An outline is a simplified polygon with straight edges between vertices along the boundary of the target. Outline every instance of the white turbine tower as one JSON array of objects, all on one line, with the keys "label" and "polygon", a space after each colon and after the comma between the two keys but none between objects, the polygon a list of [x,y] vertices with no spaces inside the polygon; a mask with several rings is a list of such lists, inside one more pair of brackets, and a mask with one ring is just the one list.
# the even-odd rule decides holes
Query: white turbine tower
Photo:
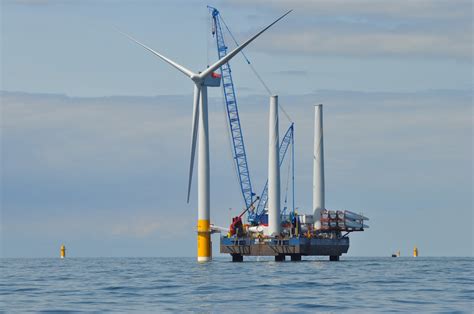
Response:
[{"label": "white turbine tower", "polygon": [[198,220],[197,229],[198,233],[197,242],[197,258],[198,262],[206,262],[211,260],[210,225],[210,179],[209,144],[208,115],[207,86],[220,86],[220,77],[213,72],[226,63],[264,32],[292,11],[290,10],[225,56],[201,72],[195,73],[136,40],[127,34],[122,33],[130,39],[166,62],[190,78],[194,84],[194,96],[192,126],[191,157],[190,155],[187,201],[189,203],[197,135],[199,138],[198,161]]}]

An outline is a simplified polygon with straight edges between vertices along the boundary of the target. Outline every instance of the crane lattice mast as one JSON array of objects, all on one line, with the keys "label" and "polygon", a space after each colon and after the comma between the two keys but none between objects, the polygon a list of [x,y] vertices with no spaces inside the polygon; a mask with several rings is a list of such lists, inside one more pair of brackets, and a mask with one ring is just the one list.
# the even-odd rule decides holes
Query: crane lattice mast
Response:
[{"label": "crane lattice mast", "polygon": [[[222,80],[223,92],[225,100],[228,120],[232,139],[233,157],[237,170],[240,187],[245,204],[245,208],[250,207],[252,203],[254,194],[252,188],[243,135],[240,121],[235,90],[231,72],[231,68],[229,63],[225,63],[220,68]],[[213,35],[215,35],[217,46],[218,57],[219,59],[225,56],[228,48],[225,43],[220,20],[220,12],[215,8],[208,6],[211,12],[213,21]]]}]

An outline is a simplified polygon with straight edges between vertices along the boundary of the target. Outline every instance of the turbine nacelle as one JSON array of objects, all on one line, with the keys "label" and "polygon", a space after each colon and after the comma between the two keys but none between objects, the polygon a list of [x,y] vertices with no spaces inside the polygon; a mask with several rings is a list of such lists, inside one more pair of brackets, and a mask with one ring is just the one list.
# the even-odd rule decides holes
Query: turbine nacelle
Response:
[{"label": "turbine nacelle", "polygon": [[221,75],[216,72],[212,72],[203,77],[201,74],[203,72],[199,72],[199,74],[194,74],[190,77],[193,82],[197,85],[213,87],[219,87],[220,85],[221,79]]},{"label": "turbine nacelle", "polygon": [[215,72],[213,72],[209,75],[208,75],[203,79],[202,84],[203,86],[214,87],[219,87],[220,85],[221,79],[221,75]]}]

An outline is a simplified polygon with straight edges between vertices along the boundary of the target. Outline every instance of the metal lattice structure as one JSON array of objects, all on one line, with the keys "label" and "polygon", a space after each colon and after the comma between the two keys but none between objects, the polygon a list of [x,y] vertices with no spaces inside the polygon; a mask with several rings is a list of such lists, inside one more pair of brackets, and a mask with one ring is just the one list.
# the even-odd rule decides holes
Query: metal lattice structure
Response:
[{"label": "metal lattice structure", "polygon": [[[220,67],[224,97],[225,99],[227,115],[232,141],[233,152],[233,157],[236,167],[241,190],[246,209],[251,206],[254,194],[252,188],[243,135],[240,121],[235,90],[231,72],[231,68],[229,63],[225,63]],[[212,7],[208,6],[211,12],[213,21],[213,33],[216,39],[218,56],[219,59],[226,55],[228,47],[226,46],[220,20],[220,15],[218,10]]]}]

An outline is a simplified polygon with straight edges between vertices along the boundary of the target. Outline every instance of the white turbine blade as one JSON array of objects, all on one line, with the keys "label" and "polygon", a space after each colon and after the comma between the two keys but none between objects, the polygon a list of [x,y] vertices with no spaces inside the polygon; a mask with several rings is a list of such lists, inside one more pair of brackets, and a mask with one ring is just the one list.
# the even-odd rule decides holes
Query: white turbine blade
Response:
[{"label": "white turbine blade", "polygon": [[141,43],[129,35],[125,33],[119,31],[120,33],[144,48],[160,58],[180,71],[189,77],[197,76],[196,75],[196,74],[190,70],[181,65],[166,57],[149,47]]},{"label": "white turbine blade", "polygon": [[201,88],[199,84],[195,84],[194,91],[193,115],[192,121],[191,150],[189,170],[188,184],[187,199],[187,203],[189,203],[192,180],[195,152],[197,138],[199,114],[199,104]]},{"label": "white turbine blade", "polygon": [[241,45],[237,47],[228,54],[209,67],[200,74],[198,75],[202,78],[206,77],[208,75],[212,72],[213,72],[221,66],[226,63],[242,50],[244,48],[248,45],[255,39],[268,29],[287,15],[291,12],[293,11],[291,10],[287,12],[272,23],[266,27],[258,33],[249,39]]}]

